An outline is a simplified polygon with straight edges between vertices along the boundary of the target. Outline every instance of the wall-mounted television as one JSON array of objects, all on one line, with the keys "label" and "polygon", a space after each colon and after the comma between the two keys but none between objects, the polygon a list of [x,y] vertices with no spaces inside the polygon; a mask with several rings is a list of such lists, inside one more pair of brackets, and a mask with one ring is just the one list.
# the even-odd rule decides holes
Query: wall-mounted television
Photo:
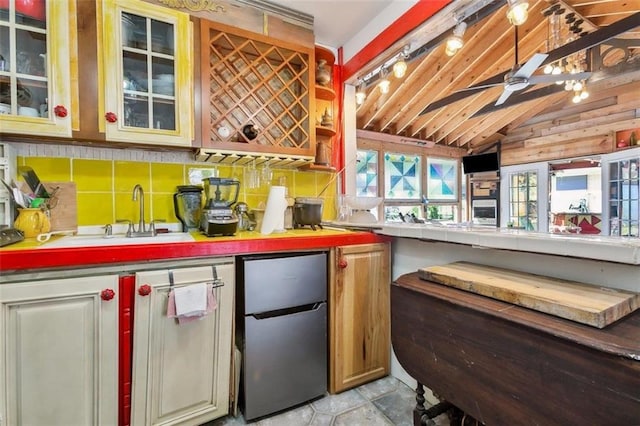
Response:
[{"label": "wall-mounted television", "polygon": [[495,171],[499,170],[499,153],[495,152],[487,153],[466,156],[462,157],[462,162],[465,174],[478,173],[482,172]]}]

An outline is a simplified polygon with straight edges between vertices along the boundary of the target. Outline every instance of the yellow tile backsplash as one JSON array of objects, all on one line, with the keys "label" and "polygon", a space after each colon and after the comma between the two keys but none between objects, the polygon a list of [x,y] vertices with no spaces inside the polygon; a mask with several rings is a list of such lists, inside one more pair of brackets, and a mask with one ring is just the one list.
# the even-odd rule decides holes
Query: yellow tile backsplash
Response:
[{"label": "yellow tile backsplash", "polygon": [[151,181],[151,164],[146,162],[118,161],[114,161],[114,188],[115,192],[127,192],[131,193],[136,184],[140,184],[144,189],[149,190]]},{"label": "yellow tile backsplash", "polygon": [[23,161],[18,161],[18,165],[23,165],[32,167],[37,174],[41,181],[59,181],[63,182],[70,181],[71,175],[71,159],[65,158],[28,157],[23,159]]},{"label": "yellow tile backsplash", "polygon": [[79,192],[95,192],[102,191],[111,193],[113,190],[113,162],[104,160],[72,159],[73,169],[73,179]]},{"label": "yellow tile backsplash", "polygon": [[[26,165],[32,167],[42,181],[72,181],[76,183],[77,193],[78,226],[90,226],[112,224],[121,219],[133,220],[136,224],[139,220],[139,203],[132,200],[133,189],[136,184],[142,185],[145,195],[145,221],[156,220],[164,220],[168,223],[177,223],[173,207],[173,195],[178,185],[191,184],[190,179],[194,169],[203,169],[220,177],[233,177],[240,180],[240,192],[237,200],[247,203],[250,209],[257,208],[261,202],[266,204],[270,185],[286,184],[290,197],[316,197],[333,177],[334,173],[285,169],[271,169],[271,181],[265,181],[269,176],[262,174],[262,167],[257,168],[261,178],[260,185],[254,188],[247,188],[248,166],[240,166],[200,164],[158,163],[157,162],[61,158],[57,157],[18,157],[18,165]],[[323,195],[324,201],[323,220],[335,219],[336,185],[333,181]],[[158,223],[157,227],[162,227],[162,223]]]},{"label": "yellow tile backsplash", "polygon": [[99,193],[78,191],[77,196],[77,214],[78,226],[84,226],[113,224],[115,222],[113,198],[112,193]]}]

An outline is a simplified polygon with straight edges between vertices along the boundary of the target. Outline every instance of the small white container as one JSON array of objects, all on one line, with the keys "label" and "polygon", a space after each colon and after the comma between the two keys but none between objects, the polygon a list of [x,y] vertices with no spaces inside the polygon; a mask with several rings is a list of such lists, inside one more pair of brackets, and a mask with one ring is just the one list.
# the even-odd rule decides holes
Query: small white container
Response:
[{"label": "small white container", "polygon": [[36,108],[28,107],[22,107],[22,106],[18,108],[18,115],[25,116],[36,117],[40,117],[39,112]]}]

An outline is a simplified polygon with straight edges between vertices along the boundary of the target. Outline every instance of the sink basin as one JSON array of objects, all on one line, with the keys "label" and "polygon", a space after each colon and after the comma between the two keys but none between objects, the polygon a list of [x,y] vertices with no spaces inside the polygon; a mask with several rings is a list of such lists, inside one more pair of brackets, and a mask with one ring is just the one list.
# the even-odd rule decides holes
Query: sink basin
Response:
[{"label": "sink basin", "polygon": [[148,244],[157,244],[181,242],[193,242],[194,238],[188,233],[169,233],[165,234],[159,234],[153,237],[136,237],[130,238],[123,235],[118,235],[107,238],[102,235],[89,235],[67,236],[45,243],[40,247],[45,248],[84,247],[123,245]]}]

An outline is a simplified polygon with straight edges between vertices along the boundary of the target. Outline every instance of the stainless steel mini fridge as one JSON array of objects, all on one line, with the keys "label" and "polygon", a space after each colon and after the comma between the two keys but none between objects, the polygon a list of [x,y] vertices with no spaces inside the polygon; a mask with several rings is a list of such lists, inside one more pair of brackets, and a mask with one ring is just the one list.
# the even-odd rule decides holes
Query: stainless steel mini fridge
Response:
[{"label": "stainless steel mini fridge", "polygon": [[237,269],[239,285],[237,319],[242,358],[240,406],[246,420],[252,420],[299,404],[325,394],[327,387],[327,254],[319,253],[272,257],[244,257],[239,260]]}]

